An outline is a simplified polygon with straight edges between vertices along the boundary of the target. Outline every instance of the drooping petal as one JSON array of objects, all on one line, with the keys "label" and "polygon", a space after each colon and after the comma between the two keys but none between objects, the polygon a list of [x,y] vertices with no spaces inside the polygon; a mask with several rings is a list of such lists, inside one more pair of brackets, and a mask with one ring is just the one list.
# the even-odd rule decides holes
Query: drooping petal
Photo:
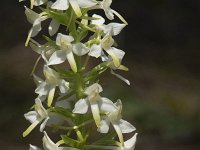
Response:
[{"label": "drooping petal", "polygon": [[89,53],[88,54],[88,55],[93,57],[98,58],[101,56],[102,49],[100,45],[93,44],[91,48]]},{"label": "drooping petal", "polygon": [[40,122],[40,120],[37,120],[31,124],[23,133],[23,137],[25,137],[37,126]]},{"label": "drooping petal", "polygon": [[128,133],[132,132],[136,130],[136,128],[128,122],[122,119],[119,120],[119,125],[122,132],[123,133]]},{"label": "drooping petal", "polygon": [[109,129],[110,121],[108,119],[105,119],[101,120],[99,128],[97,130],[98,132],[103,133],[108,133]]},{"label": "drooping petal", "polygon": [[67,58],[66,53],[64,50],[57,50],[59,51],[55,51],[52,55],[49,60],[48,65],[55,65],[63,63]]},{"label": "drooping petal", "polygon": [[116,77],[123,81],[128,85],[130,85],[130,81],[125,78],[122,76],[116,73],[112,70],[111,69],[111,74],[115,75]]},{"label": "drooping petal", "polygon": [[77,71],[77,67],[76,62],[74,56],[72,52],[69,52],[67,55],[67,59],[69,63],[71,68],[73,71],[74,72],[76,73]]},{"label": "drooping petal", "polygon": [[75,104],[75,108],[73,109],[73,113],[81,114],[85,114],[88,110],[89,104],[87,99],[81,99]]},{"label": "drooping petal", "polygon": [[51,8],[53,9],[62,10],[67,10],[69,8],[69,4],[68,0],[57,0],[56,2],[52,4]]},{"label": "drooping petal", "polygon": [[81,56],[82,56],[88,53],[89,52],[89,48],[88,48],[82,43],[76,43],[78,44],[74,44],[73,47],[73,51],[76,55]]},{"label": "drooping petal", "polygon": [[50,107],[53,101],[55,92],[55,87],[51,88],[49,92],[48,97],[47,103],[48,107]]},{"label": "drooping petal", "polygon": [[78,3],[80,7],[84,8],[91,7],[97,4],[97,2],[93,0],[77,0],[77,4]]},{"label": "drooping petal", "polygon": [[120,60],[115,53],[112,48],[109,49],[105,51],[112,57],[114,65],[116,66],[114,67],[119,67],[120,65]]},{"label": "drooping petal", "polygon": [[29,146],[29,150],[42,150],[36,146],[30,144]]},{"label": "drooping petal", "polygon": [[32,123],[36,121],[37,119],[37,115],[38,115],[36,111],[31,111],[25,114],[24,115],[25,119]]},{"label": "drooping petal", "polygon": [[54,19],[53,18],[50,24],[48,29],[49,31],[50,36],[53,36],[58,30],[60,26],[60,23],[59,23]]},{"label": "drooping petal", "polygon": [[100,125],[100,120],[101,122],[100,113],[99,107],[97,102],[91,101],[93,102],[90,102],[92,114],[94,119],[97,126],[98,128]]},{"label": "drooping petal", "polygon": [[78,3],[77,0],[68,0],[71,5],[71,7],[72,7],[74,11],[77,16],[78,17],[82,16],[82,13]]}]

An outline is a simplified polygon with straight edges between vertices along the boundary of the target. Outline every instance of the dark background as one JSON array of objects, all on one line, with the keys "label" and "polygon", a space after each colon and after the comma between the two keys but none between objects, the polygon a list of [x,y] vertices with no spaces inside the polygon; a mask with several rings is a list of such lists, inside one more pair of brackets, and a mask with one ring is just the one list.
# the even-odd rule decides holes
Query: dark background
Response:
[{"label": "dark background", "polygon": [[[139,134],[136,149],[139,150],[195,150],[200,149],[200,77],[200,50],[200,23],[199,19],[200,11],[200,0],[194,0],[113,0],[112,8],[116,10],[125,17],[129,24],[117,38],[121,49],[126,50],[126,55],[124,59],[124,64],[130,68],[130,72],[122,73],[125,77],[129,78],[132,86],[128,86],[112,76],[106,76],[102,81],[105,88],[104,96],[114,99],[121,98],[124,104],[124,118],[135,125]],[[40,142],[41,134],[37,135],[36,129],[26,140],[22,138],[21,133],[28,127],[29,123],[23,118],[23,114],[28,111],[34,101],[35,96],[34,91],[35,86],[29,74],[37,57],[29,48],[25,48],[24,45],[27,33],[31,26],[26,20],[24,13],[23,3],[19,4],[17,0],[13,1],[1,1],[0,10],[0,91],[0,141],[1,149],[8,150],[23,150],[28,149],[28,144]]]}]

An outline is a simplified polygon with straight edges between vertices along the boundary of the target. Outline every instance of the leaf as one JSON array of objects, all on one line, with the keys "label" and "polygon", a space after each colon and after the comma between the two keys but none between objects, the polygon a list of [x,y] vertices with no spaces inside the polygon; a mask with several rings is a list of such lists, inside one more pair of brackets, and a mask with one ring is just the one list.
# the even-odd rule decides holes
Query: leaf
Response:
[{"label": "leaf", "polygon": [[105,136],[103,137],[99,140],[93,143],[93,145],[105,145],[103,146],[108,145],[117,145],[116,141],[113,139],[116,137],[116,133],[114,132],[110,132],[112,133],[109,133]]},{"label": "leaf", "polygon": [[69,136],[63,135],[61,135],[62,140],[66,143],[65,144],[69,145],[70,146],[75,148],[76,146],[78,149],[78,146],[79,148],[81,143],[78,141],[68,137]]},{"label": "leaf", "polygon": [[50,109],[51,111],[61,115],[67,118],[71,118],[72,120],[73,117],[72,112],[70,110],[60,107],[55,107]]}]

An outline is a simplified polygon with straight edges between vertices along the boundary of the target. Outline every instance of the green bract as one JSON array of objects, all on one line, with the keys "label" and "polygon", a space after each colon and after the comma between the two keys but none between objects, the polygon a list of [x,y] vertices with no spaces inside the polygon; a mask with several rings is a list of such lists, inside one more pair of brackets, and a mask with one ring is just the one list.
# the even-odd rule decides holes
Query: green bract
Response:
[{"label": "green bract", "polygon": [[[43,142],[43,149],[48,150],[100,150],[104,149],[109,150],[134,150],[135,147],[137,132],[129,140],[124,140],[124,133],[130,133],[135,131],[135,127],[128,122],[122,119],[122,103],[120,99],[115,103],[106,97],[102,97],[103,89],[100,78],[105,71],[109,70],[114,75],[125,82],[130,85],[129,81],[115,72],[118,70],[128,71],[128,68],[121,64],[126,52],[117,48],[115,38],[127,24],[124,18],[117,12],[111,8],[112,0],[56,0],[52,2],[47,0],[30,0],[30,8],[25,7],[25,13],[28,21],[32,26],[29,32],[25,46],[30,45],[33,51],[39,55],[33,68],[32,74],[36,85],[35,93],[38,95],[35,101],[34,110],[30,111],[23,116],[32,123],[23,134],[24,138],[40,123],[40,131],[44,133]],[[112,21],[116,15],[123,23],[111,22],[105,25],[105,18],[99,15],[91,13],[96,9],[100,9],[104,11],[107,18]],[[37,36],[41,36],[41,32],[43,28],[43,23],[47,20],[51,21],[48,27],[48,34],[43,36],[45,42],[41,44],[36,41]],[[60,139],[55,144],[43,130],[47,128],[57,131],[60,135]],[[37,76],[35,72],[39,63],[43,65],[43,77]],[[41,150],[36,146],[30,145],[29,150]],[[96,65],[94,59],[99,59],[100,63]],[[99,137],[100,139],[90,140],[94,137]],[[110,124],[114,127],[113,132],[110,128]],[[98,131],[95,134],[94,130]],[[99,133],[99,136],[94,135]],[[21,2],[25,0],[18,0]]]}]

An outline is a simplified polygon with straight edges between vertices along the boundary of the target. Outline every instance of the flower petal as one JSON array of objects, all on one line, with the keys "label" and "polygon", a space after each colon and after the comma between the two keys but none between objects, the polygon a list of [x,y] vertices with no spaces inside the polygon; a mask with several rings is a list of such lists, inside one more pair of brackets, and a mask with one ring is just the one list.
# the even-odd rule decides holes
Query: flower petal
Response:
[{"label": "flower petal", "polygon": [[52,55],[49,60],[48,65],[55,65],[63,63],[67,58],[66,56],[66,52],[63,50],[57,50],[59,51],[55,51]]},{"label": "flower petal", "polygon": [[40,122],[41,121],[37,120],[29,126],[23,133],[23,137],[25,137],[37,126]]},{"label": "flower petal", "polygon": [[124,142],[124,147],[128,150],[134,150],[135,148],[136,141],[137,135],[137,133],[135,133],[133,137],[130,139]]},{"label": "flower petal", "polygon": [[93,44],[88,55],[93,57],[97,58],[101,56],[101,53],[102,49],[100,45]]},{"label": "flower petal", "polygon": [[43,140],[43,146],[45,150],[57,150],[58,148],[58,147],[48,136],[46,132],[44,132],[44,136],[42,140]]},{"label": "flower petal", "polygon": [[78,17],[82,16],[82,13],[78,3],[77,0],[68,0],[71,5],[71,7],[72,7],[74,11],[77,16]]},{"label": "flower petal", "polygon": [[115,75],[115,76],[123,81],[128,85],[130,85],[130,81],[126,79],[122,76],[116,73],[112,70],[111,69],[111,74]]},{"label": "flower petal", "polygon": [[52,4],[51,8],[53,9],[62,10],[67,10],[69,8],[69,4],[68,0],[57,0],[56,2]]},{"label": "flower petal", "polygon": [[64,80],[60,80],[59,84],[59,88],[61,93],[66,93],[69,89],[69,82],[67,82]]},{"label": "flower petal", "polygon": [[78,3],[80,7],[85,7],[83,8],[91,7],[97,4],[97,2],[93,0],[77,0],[77,4]]},{"label": "flower petal", "polygon": [[30,144],[29,147],[30,145],[29,150],[41,150],[41,149],[35,146]]},{"label": "flower petal", "polygon": [[60,23],[59,23],[54,19],[53,18],[50,24],[48,29],[49,31],[50,36],[53,36],[58,30],[60,26]]},{"label": "flower petal", "polygon": [[32,123],[36,121],[37,119],[37,115],[38,115],[36,111],[31,111],[25,114],[24,115],[25,119],[31,122]]},{"label": "flower petal", "polygon": [[99,102],[99,107],[102,113],[103,112],[112,112],[117,111],[117,108],[113,102],[107,98],[103,97],[102,96]]},{"label": "flower petal", "polygon": [[98,128],[100,125],[100,120],[101,122],[100,116],[100,112],[99,108],[98,103],[97,103],[93,101],[91,102],[90,102],[92,114],[94,119],[97,126]]},{"label": "flower petal", "polygon": [[99,128],[97,130],[98,132],[103,133],[108,133],[109,129],[109,127],[110,123],[108,119],[103,120],[105,119],[101,120]]},{"label": "flower petal", "polygon": [[69,52],[67,55],[67,59],[69,63],[71,68],[73,71],[74,72],[76,73],[77,71],[77,67],[76,62],[74,56],[72,52]]},{"label": "flower petal", "polygon": [[81,99],[75,104],[75,108],[73,109],[73,113],[81,114],[85,114],[88,110],[89,104],[88,105],[88,100],[86,99]]},{"label": "flower petal", "polygon": [[47,117],[40,126],[40,132],[44,132],[43,131],[47,123],[47,121],[51,118]]},{"label": "flower petal", "polygon": [[104,33],[106,34],[110,33],[115,36],[116,35],[118,35],[121,31],[126,25],[126,24],[115,23],[111,23],[107,25],[104,25]]},{"label": "flower petal", "polygon": [[78,44],[74,44],[73,47],[73,51],[76,55],[81,56],[82,56],[88,53],[89,52],[89,48],[88,48],[82,43],[76,43]]},{"label": "flower petal", "polygon": [[97,20],[93,20],[92,19],[91,24],[99,26],[102,26],[104,24],[105,20],[102,16],[95,14],[93,14],[92,17],[97,18],[99,18]]},{"label": "flower petal", "polygon": [[48,107],[50,107],[53,101],[54,96],[55,92],[55,87],[54,87],[52,88],[51,88],[49,92],[48,97],[47,103]]},{"label": "flower petal", "polygon": [[136,130],[136,128],[128,122],[122,119],[119,120],[119,125],[122,132],[123,133],[128,133],[132,132]]},{"label": "flower petal", "polygon": [[118,136],[120,143],[122,143],[123,146],[124,142],[124,141],[122,133],[120,127],[117,123],[112,123],[115,130]]}]

